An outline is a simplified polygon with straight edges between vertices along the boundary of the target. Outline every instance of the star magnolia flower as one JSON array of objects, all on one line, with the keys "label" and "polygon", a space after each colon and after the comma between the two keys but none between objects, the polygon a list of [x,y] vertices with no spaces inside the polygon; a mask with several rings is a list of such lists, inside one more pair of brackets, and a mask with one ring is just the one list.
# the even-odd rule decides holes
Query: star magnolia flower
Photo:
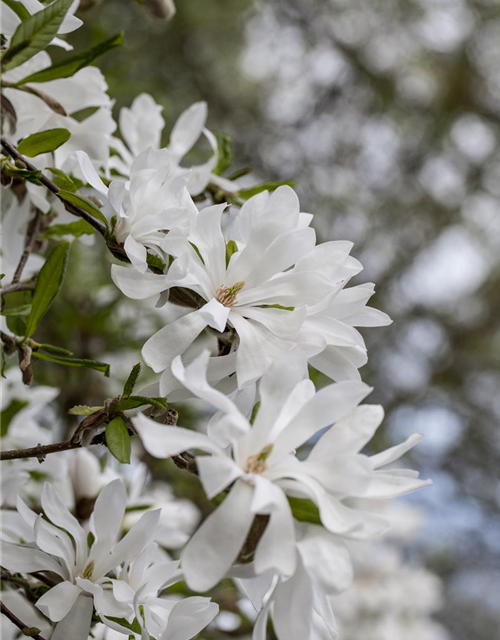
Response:
[{"label": "star magnolia flower", "polygon": [[[256,573],[260,574],[272,569],[285,576],[293,575],[296,569],[295,526],[287,495],[311,499],[317,505],[322,523],[332,533],[353,538],[364,538],[378,535],[387,528],[385,519],[349,506],[344,501],[350,497],[389,498],[411,491],[428,484],[411,471],[378,470],[397,459],[421,439],[415,434],[404,443],[370,458],[359,453],[372,436],[382,420],[383,410],[377,406],[356,406],[372,390],[360,381],[349,381],[333,384],[316,392],[311,381],[304,378],[304,360],[295,353],[276,362],[261,380],[259,390],[261,404],[253,426],[228,397],[208,385],[206,376],[209,354],[205,352],[186,368],[178,357],[172,367],[174,375],[196,396],[209,402],[223,412],[223,417],[212,425],[209,435],[175,427],[162,426],[140,414],[133,421],[147,451],[156,458],[170,457],[190,448],[203,451],[211,455],[195,457],[200,478],[209,499],[231,487],[225,500],[202,524],[188,543],[181,556],[187,583],[195,589],[204,590],[212,587],[224,576],[237,557],[250,530],[255,515],[270,515],[269,523],[256,549],[255,560]],[[317,432],[333,423],[337,423],[322,435],[305,460],[299,460],[294,453],[297,448],[311,439]]]},{"label": "star magnolia flower", "polygon": [[56,624],[51,640],[87,640],[93,611],[93,603],[100,614],[113,616],[119,606],[105,587],[110,581],[109,574],[122,563],[129,562],[138,556],[147,544],[154,538],[159,517],[159,511],[150,511],[144,514],[139,522],[118,542],[118,537],[126,507],[126,493],[122,482],[117,480],[105,487],[96,501],[90,527],[94,539],[89,543],[87,534],[49,484],[45,484],[40,497],[44,515],[36,515],[19,497],[18,502],[18,513],[32,529],[35,546],[5,542],[2,546],[2,566],[11,571],[25,573],[51,571],[63,580],[45,593],[36,603],[37,608]]},{"label": "star magnolia flower", "polygon": [[118,242],[123,243],[125,251],[135,269],[142,273],[148,269],[147,256],[147,248],[164,260],[166,255],[160,249],[167,231],[173,229],[179,234],[187,236],[192,222],[199,213],[186,188],[190,173],[186,170],[178,172],[167,149],[153,150],[150,146],[133,161],[130,172],[130,178],[127,182],[121,179],[113,180],[108,188],[102,181],[86,154],[80,151],[76,153],[80,168],[87,182],[108,200],[113,211],[118,216],[114,231]]},{"label": "star magnolia flower", "polygon": [[249,200],[241,210],[235,223],[241,244],[226,244],[221,226],[224,205],[212,206],[202,210],[193,222],[189,237],[170,232],[161,244],[165,251],[177,256],[167,275],[139,274],[120,266],[112,266],[112,279],[128,297],[142,299],[174,287],[192,289],[207,302],[203,307],[169,324],[152,337],[143,348],[143,359],[157,372],[164,371],[160,384],[160,394],[169,395],[176,388],[169,369],[175,356],[183,354],[207,326],[222,333],[227,324],[237,336],[228,355],[212,358],[208,378],[215,383],[236,371],[237,387],[242,388],[258,379],[280,353],[299,347],[310,357],[318,356],[312,363],[335,379],[360,379],[356,369],[366,361],[366,349],[362,338],[352,325],[375,325],[390,322],[386,315],[364,307],[372,291],[371,285],[342,291],[346,281],[361,269],[359,262],[348,255],[351,243],[331,242],[316,246],[315,231],[308,226],[311,217],[301,213],[296,195],[290,187],[280,187],[271,195]]},{"label": "star magnolia flower", "polygon": [[[178,582],[182,575],[178,568],[179,561],[171,561],[164,553],[159,551],[155,544],[151,544],[132,562],[124,565],[118,573],[118,579],[113,582],[113,593],[121,606],[129,606],[131,613],[126,617],[129,622],[136,618],[142,630],[141,640],[146,640],[151,637],[160,640],[188,640],[197,634],[212,621],[220,608],[208,598],[195,596],[179,600],[172,600],[165,597],[158,597],[159,592]],[[120,624],[105,618],[106,624],[115,630],[128,635],[131,631]]]},{"label": "star magnolia flower", "polygon": [[225,205],[215,205],[202,210],[194,221],[188,240],[172,233],[167,235],[162,246],[172,254],[182,253],[173,263],[167,275],[146,274],[144,278],[127,268],[116,266],[112,268],[112,278],[126,295],[135,298],[144,298],[172,287],[183,287],[193,290],[206,301],[205,305],[163,328],[147,341],[142,351],[145,362],[157,372],[166,371],[160,383],[161,395],[168,386],[171,363],[176,356],[182,354],[207,326],[222,333],[227,325],[233,328],[238,339],[237,349],[228,356],[216,360],[227,376],[236,370],[238,386],[242,388],[259,378],[279,354],[293,349],[297,343],[297,336],[306,316],[306,307],[317,303],[329,292],[330,284],[320,271],[300,268],[300,259],[314,248],[316,234],[311,228],[297,229],[297,215],[287,207],[275,209],[273,218],[257,221],[252,230],[252,235],[245,247],[227,259],[226,243],[221,228],[221,218]]},{"label": "star magnolia flower", "polygon": [[254,628],[252,640],[266,640],[267,623],[270,616],[273,622],[273,628],[279,640],[334,640],[338,635],[331,604],[331,595],[340,593],[350,586],[353,576],[352,565],[347,547],[340,539],[319,526],[298,523],[297,559],[296,570],[290,578],[284,578],[270,572],[263,575],[255,575],[253,564],[235,566],[231,573],[259,613]]},{"label": "star magnolia flower", "polygon": [[[210,182],[233,192],[236,187],[234,183],[213,173],[218,161],[218,147],[216,138],[205,126],[207,115],[207,106],[205,102],[197,102],[183,112],[173,127],[168,148],[171,160],[177,171],[183,171],[182,160],[194,146],[202,134],[206,137],[212,149],[212,155],[205,163],[189,167],[190,171],[188,189],[192,196],[200,194]],[[135,158],[148,148],[159,150],[161,145],[161,136],[165,123],[161,113],[162,109],[149,94],[141,94],[133,102],[130,108],[121,108],[119,118],[119,127],[125,143],[114,137],[110,145],[119,153],[111,158],[109,165],[124,176],[129,176]]]}]

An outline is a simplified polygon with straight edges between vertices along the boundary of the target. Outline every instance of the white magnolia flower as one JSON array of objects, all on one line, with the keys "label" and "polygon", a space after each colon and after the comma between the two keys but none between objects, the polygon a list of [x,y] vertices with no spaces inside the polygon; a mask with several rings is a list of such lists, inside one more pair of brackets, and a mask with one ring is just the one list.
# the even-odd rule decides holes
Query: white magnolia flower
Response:
[{"label": "white magnolia flower", "polygon": [[296,570],[292,576],[288,578],[276,575],[272,571],[262,575],[255,575],[253,565],[240,565],[233,568],[232,575],[238,578],[237,582],[259,613],[254,626],[252,640],[266,640],[267,620],[272,617],[274,630],[279,640],[333,640],[338,637],[337,629],[330,600],[332,594],[337,594],[348,588],[352,581],[352,565],[346,545],[340,539],[319,526],[301,524],[298,528],[298,539],[296,548],[297,558]]},{"label": "white magnolia flower", "polygon": [[[210,454],[196,457],[199,475],[207,496],[211,498],[230,487],[229,493],[222,503],[201,525],[182,552],[182,564],[188,585],[201,590],[210,588],[222,578],[236,559],[249,532],[255,515],[270,515],[269,523],[256,549],[255,566],[258,575],[272,569],[285,576],[292,576],[296,570],[295,525],[287,495],[310,499],[317,505],[322,523],[329,532],[351,538],[371,538],[387,529],[386,521],[376,515],[347,505],[345,501],[350,497],[390,498],[424,486],[429,482],[419,480],[416,472],[405,470],[388,470],[382,468],[396,460],[421,439],[415,434],[402,444],[371,457],[359,453],[374,434],[383,417],[382,407],[367,405],[356,407],[371,390],[360,381],[347,381],[328,386],[316,392],[313,383],[304,377],[304,361],[295,353],[277,361],[262,378],[259,388],[260,406],[253,426],[227,396],[209,386],[206,377],[209,354],[205,352],[186,368],[178,357],[172,367],[174,375],[196,396],[205,400],[222,411],[223,416],[212,424],[208,435],[177,427],[162,426],[140,414],[133,421],[146,449],[152,456],[164,458],[192,448]],[[316,442],[305,461],[296,457],[295,450],[308,441],[320,430],[333,424]]]},{"label": "white magnolia flower", "polygon": [[129,473],[125,476],[123,464],[116,471],[108,466],[102,471],[99,459],[87,449],[78,449],[67,453],[68,459],[68,474],[67,481],[70,485],[69,504],[75,506],[82,501],[94,500],[103,487],[113,480],[120,478],[124,482],[127,492],[127,509],[122,526],[127,530],[134,526],[146,510],[155,509],[161,510],[155,540],[166,549],[179,549],[184,546],[198,524],[200,517],[199,511],[190,500],[177,498],[169,485],[165,482],[149,482],[148,466],[133,459]]},{"label": "white magnolia flower", "polygon": [[[179,561],[173,561],[160,552],[155,544],[147,546],[135,560],[123,566],[117,574],[117,580],[113,582],[113,592],[120,605],[130,607],[130,614],[125,618],[130,622],[136,617],[142,630],[141,640],[146,640],[150,637],[160,640],[189,640],[210,623],[218,613],[219,607],[208,598],[195,596],[180,600],[166,597],[159,597],[159,593],[178,582],[182,575],[179,569]],[[105,619],[106,624],[111,628],[128,635],[130,631],[121,624]]]},{"label": "white magnolia flower", "polygon": [[386,315],[364,306],[373,291],[371,285],[343,290],[344,285],[360,268],[359,262],[349,256],[350,243],[331,242],[316,246],[315,231],[308,227],[310,216],[301,213],[296,195],[290,187],[280,187],[272,194],[260,194],[246,203],[237,217],[235,235],[241,242],[225,242],[221,222],[225,205],[216,205],[202,210],[194,221],[188,238],[172,232],[165,236],[162,246],[166,252],[178,256],[166,275],[138,274],[130,269],[114,265],[111,274],[118,287],[130,298],[143,299],[174,287],[191,289],[207,302],[204,306],[165,326],[144,345],[143,354],[146,363],[157,372],[164,371],[160,384],[160,394],[169,396],[176,387],[169,370],[173,359],[186,351],[206,326],[222,333],[227,326],[234,330],[237,338],[226,355],[212,358],[208,378],[214,383],[235,372],[238,386],[242,388],[258,379],[280,353],[299,347],[311,358],[313,365],[335,379],[360,379],[356,369],[366,361],[366,346],[354,325],[371,326],[390,322]]},{"label": "white magnolia flower", "polygon": [[[205,126],[207,115],[207,106],[205,102],[199,102],[194,104],[181,114],[172,130],[168,147],[172,164],[178,172],[186,170],[181,164],[183,159],[195,145],[201,135],[205,136],[211,146],[212,154],[205,163],[188,167],[190,171],[188,189],[192,195],[199,195],[211,182],[232,192],[236,187],[234,183],[213,173],[218,161],[218,147],[216,138]],[[109,165],[124,176],[129,176],[135,158],[150,147],[154,150],[161,149],[161,137],[165,122],[161,114],[162,109],[149,94],[142,93],[134,100],[130,108],[121,108],[119,118],[119,127],[125,143],[114,137],[110,145],[119,153],[111,158]]]},{"label": "white magnolia flower", "polygon": [[165,260],[165,255],[160,248],[168,231],[174,229],[182,236],[188,236],[191,223],[199,213],[186,188],[189,174],[186,170],[179,172],[173,164],[167,149],[157,150],[149,147],[132,162],[129,180],[116,179],[111,182],[108,188],[102,181],[84,152],[77,152],[76,156],[86,181],[108,200],[112,210],[117,217],[114,231],[118,242],[123,243],[125,251],[134,267],[143,274],[148,269],[147,256],[148,250]]},{"label": "white magnolia flower", "polygon": [[45,593],[36,603],[37,608],[52,621],[57,623],[51,640],[87,640],[92,615],[93,607],[102,615],[115,615],[123,609],[113,596],[113,591],[107,588],[110,583],[109,574],[121,564],[129,562],[138,557],[141,552],[154,538],[159,517],[159,511],[150,511],[144,514],[141,519],[122,539],[118,540],[126,504],[126,495],[124,485],[118,479],[105,487],[96,501],[90,527],[93,538],[89,540],[87,533],[69,511],[60,498],[49,484],[45,484],[40,497],[44,515],[36,515],[19,497],[17,510],[25,522],[32,530],[34,545],[3,543],[1,565],[11,571],[25,573],[49,571],[60,577],[62,581]]}]

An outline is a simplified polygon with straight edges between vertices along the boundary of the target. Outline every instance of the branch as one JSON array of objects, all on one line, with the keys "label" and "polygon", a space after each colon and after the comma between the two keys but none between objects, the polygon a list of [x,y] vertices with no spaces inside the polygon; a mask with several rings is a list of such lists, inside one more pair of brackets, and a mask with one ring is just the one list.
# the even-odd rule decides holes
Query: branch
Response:
[{"label": "branch", "polygon": [[25,246],[18,265],[12,279],[12,285],[19,283],[22,273],[37,240],[37,237],[39,233],[42,221],[42,215],[41,210],[37,209],[31,228],[29,231]]},{"label": "branch", "polygon": [[18,282],[17,283],[13,283],[1,289],[0,290],[0,297],[8,293],[20,291],[33,290],[37,284],[34,282],[22,283]]},{"label": "branch", "polygon": [[[4,603],[0,601],[0,610],[1,614],[5,615],[12,623],[20,629],[23,634],[32,638],[35,640],[45,640],[42,636],[37,633],[31,633],[35,631],[35,627],[29,627],[24,623],[12,612],[6,607]],[[37,628],[36,631],[39,631]]]},{"label": "branch", "polygon": [[[77,206],[70,203],[59,197],[59,199],[67,210],[72,214],[83,219],[87,222],[106,239],[107,234],[105,226],[85,211]],[[17,150],[8,140],[2,137],[0,143],[6,153],[16,160],[20,161],[25,164],[28,170],[33,171],[40,171],[37,167],[32,164],[21,154]],[[48,178],[42,174],[39,179],[41,183],[57,197],[60,190],[58,186]]]},{"label": "branch", "polygon": [[74,449],[83,447],[82,443],[70,440],[46,445],[38,445],[34,447],[23,449],[14,449],[0,452],[0,461],[35,457],[42,461],[47,454],[55,453]]}]

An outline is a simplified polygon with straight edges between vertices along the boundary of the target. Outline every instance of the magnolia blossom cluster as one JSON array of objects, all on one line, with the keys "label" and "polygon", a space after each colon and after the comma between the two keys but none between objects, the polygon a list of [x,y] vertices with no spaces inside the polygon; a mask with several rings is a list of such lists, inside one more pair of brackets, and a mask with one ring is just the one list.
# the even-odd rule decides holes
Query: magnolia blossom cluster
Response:
[{"label": "magnolia blossom cluster", "polygon": [[[108,461],[92,436],[76,443],[94,446],[3,462],[2,566],[9,574],[1,597],[23,622],[58,640],[134,638],[144,640],[188,640],[210,625],[211,633],[218,628],[217,586],[224,580],[254,608],[253,640],[265,640],[271,623],[278,640],[325,640],[339,637],[334,608],[354,577],[350,551],[387,532],[389,521],[380,510],[380,503],[430,484],[413,471],[393,465],[420,440],[419,434],[375,454],[369,444],[385,416],[381,406],[363,403],[373,389],[362,382],[359,370],[367,361],[367,350],[359,328],[388,325],[389,316],[367,305],[375,286],[349,283],[362,269],[345,240],[318,243],[311,214],[303,212],[292,187],[244,189],[237,179],[222,176],[227,164],[220,139],[206,128],[207,105],[200,101],[183,112],[170,132],[166,146],[162,108],[143,93],[114,120],[104,77],[95,66],[85,66],[72,75],[46,81],[38,72],[51,68],[51,58],[44,49],[3,74],[4,92],[15,118],[4,122],[5,134],[14,146],[36,133],[63,128],[71,137],[52,151],[35,154],[34,167],[74,187],[73,202],[94,203],[107,226],[106,241],[120,249],[121,263],[111,264],[111,278],[123,295],[154,309],[163,326],[143,344],[142,359],[156,375],[156,382],[142,392],[142,400],[121,412],[127,438],[135,435],[130,468]],[[15,288],[18,264],[35,215],[41,216],[47,230],[58,224],[59,237],[74,240],[71,209],[39,179],[26,179],[21,190],[6,180],[4,215],[3,283]],[[63,417],[47,407],[59,393],[51,387],[24,385],[18,368],[8,367],[2,404],[2,451],[57,443]],[[146,453],[152,458],[171,459],[196,475],[204,493],[203,512],[189,500],[177,498],[171,486],[158,475],[152,480],[143,458]],[[194,429],[166,420],[157,402],[201,401],[212,414],[204,428]],[[25,16],[11,2],[4,5],[3,32],[7,46]],[[68,48],[64,35],[80,26],[74,2],[50,44]],[[43,242],[22,265],[29,290],[44,263]],[[5,321],[2,336],[26,357],[26,341]],[[199,164],[189,165],[185,159],[203,137],[211,151]],[[112,402],[99,407],[78,407],[76,414],[108,416]],[[35,0],[20,0],[30,15],[45,8]],[[329,381],[318,389],[309,374],[315,369]],[[106,418],[92,434],[103,438]],[[36,73],[26,92],[17,86]],[[154,410],[138,410],[149,401]],[[15,626],[5,630],[16,638]],[[23,589],[33,597],[22,600]]]}]

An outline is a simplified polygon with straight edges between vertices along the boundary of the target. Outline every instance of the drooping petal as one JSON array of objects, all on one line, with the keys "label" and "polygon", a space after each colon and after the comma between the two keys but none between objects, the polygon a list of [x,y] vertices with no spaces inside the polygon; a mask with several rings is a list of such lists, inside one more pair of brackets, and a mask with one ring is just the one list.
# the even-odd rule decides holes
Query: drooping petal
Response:
[{"label": "drooping petal", "polygon": [[161,293],[168,288],[167,281],[167,275],[150,273],[142,273],[133,268],[116,265],[111,265],[111,277],[116,286],[128,297],[134,299],[142,300]]},{"label": "drooping petal", "polygon": [[199,591],[205,591],[217,584],[226,573],[236,559],[250,529],[254,516],[250,509],[253,492],[253,488],[245,482],[238,480],[222,503],[202,524],[187,544],[181,556],[181,563],[189,588]]},{"label": "drooping petal", "polygon": [[142,350],[142,354],[146,363],[157,373],[171,366],[172,363],[176,356],[182,355],[207,325],[206,320],[200,315],[199,311],[194,311],[168,324],[151,337],[145,344]]},{"label": "drooping petal", "polygon": [[342,539],[330,533],[322,527],[314,525],[308,525],[305,529],[305,533],[298,545],[298,549],[305,567],[309,574],[317,580],[326,593],[330,594],[343,592],[349,587],[353,579],[353,569],[349,551]]},{"label": "drooping petal", "polygon": [[132,420],[146,450],[153,456],[159,458],[167,458],[178,454],[185,450],[194,449],[199,449],[215,455],[224,456],[224,451],[204,434],[191,430],[180,427],[170,427],[156,422],[140,413]]},{"label": "drooping petal", "polygon": [[219,606],[215,603],[211,602],[209,598],[195,596],[181,600],[175,604],[169,616],[167,626],[159,640],[189,640],[203,630],[215,617],[219,610]]},{"label": "drooping petal", "polygon": [[79,587],[68,581],[65,581],[53,587],[39,598],[36,603],[36,607],[46,616],[54,622],[59,622],[70,612],[78,597],[82,593]]},{"label": "drooping petal", "polygon": [[242,470],[235,463],[232,459],[226,456],[197,456],[196,461],[201,483],[208,498],[212,499],[243,474]]},{"label": "drooping petal", "polygon": [[71,640],[88,640],[88,637],[91,623],[93,610],[93,602],[91,597],[83,595],[79,595],[70,611],[56,626],[50,640],[67,640],[71,637]]},{"label": "drooping petal", "polygon": [[264,515],[271,515],[268,524],[258,543],[255,554],[255,570],[258,574],[273,570],[284,576],[289,577],[295,572],[296,567],[295,530],[294,521],[289,503],[283,490],[262,476],[255,476],[255,489],[251,508],[254,513]]}]

